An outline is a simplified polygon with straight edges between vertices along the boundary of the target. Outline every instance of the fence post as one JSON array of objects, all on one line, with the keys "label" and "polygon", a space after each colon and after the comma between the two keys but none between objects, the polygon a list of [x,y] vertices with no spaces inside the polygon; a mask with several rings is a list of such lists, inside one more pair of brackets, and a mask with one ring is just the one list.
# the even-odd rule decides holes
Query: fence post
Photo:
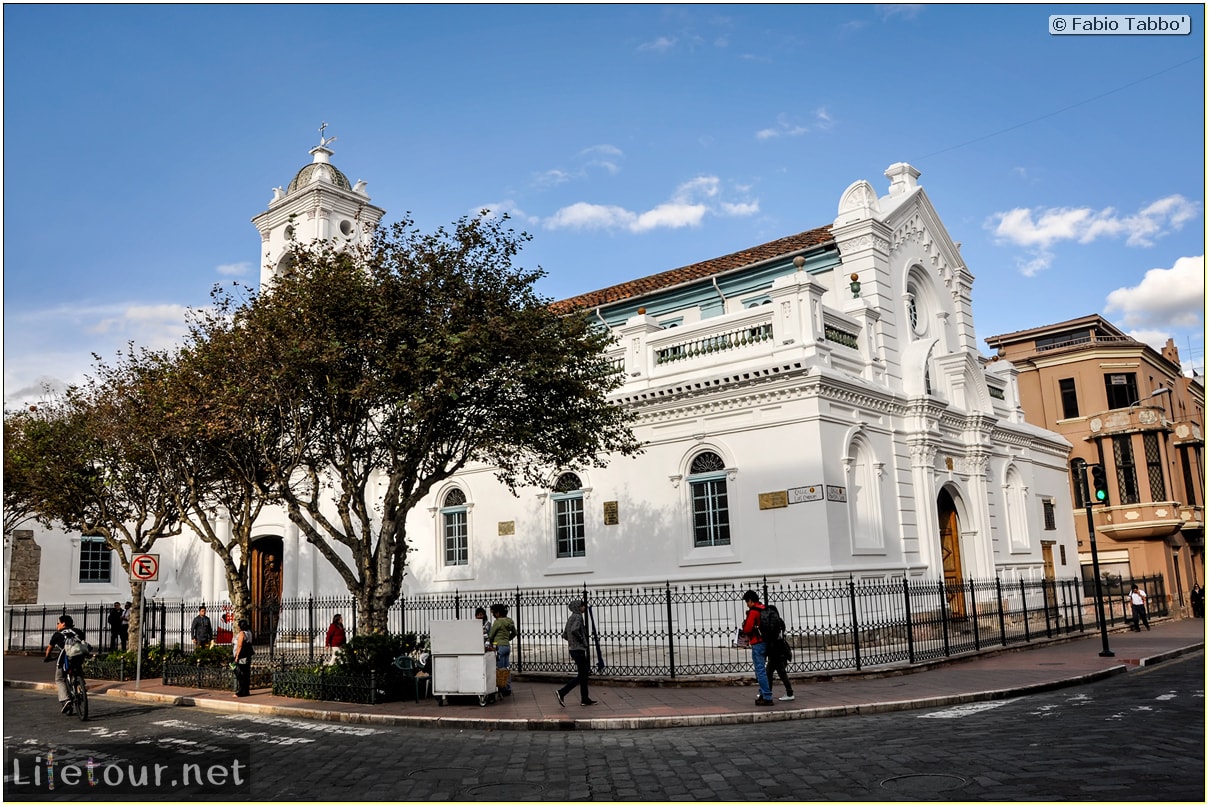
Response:
[{"label": "fence post", "polygon": [[1025,583],[1022,577],[1019,582],[1022,604],[1022,610],[1025,638],[1026,643],[1031,641],[1031,636],[1029,626],[1029,614],[1026,595]]},{"label": "fence post", "polygon": [[666,607],[668,646],[669,673],[671,678],[675,679],[676,675],[674,634],[672,598],[671,597],[670,580],[665,582],[665,603]]},{"label": "fence post", "polygon": [[910,589],[908,580],[905,575],[902,580],[907,630],[907,638],[909,662],[915,664],[914,637],[914,627],[912,619]]},{"label": "fence post", "polygon": [[315,639],[317,636],[315,624],[315,606],[313,593],[307,598],[308,628],[308,662],[314,662],[314,653]]},{"label": "fence post", "polygon": [[[1049,580],[1043,578],[1042,585],[1043,606],[1045,613],[1045,628],[1047,637],[1052,637],[1053,633],[1051,624],[1050,601],[1050,595]],[[1054,600],[1056,604],[1056,589],[1054,592]]]},{"label": "fence post", "polygon": [[973,610],[973,626],[975,647],[976,651],[981,651],[979,624],[979,615],[977,602],[976,589],[974,580],[970,579],[969,584],[971,609]]},{"label": "fence post", "polygon": [[454,619],[460,619],[461,601],[460,590],[455,590],[454,601]]},{"label": "fence post", "polygon": [[938,581],[939,591],[939,596],[940,612],[944,650],[944,654],[947,658],[951,653],[948,618],[947,595],[947,587],[943,577]]},{"label": "fence post", "polygon": [[766,575],[762,577],[762,600],[765,604],[769,604],[768,591],[768,586],[767,579]]},{"label": "fence post", "polygon": [[522,628],[522,600],[521,589],[517,585],[514,601],[515,626],[517,631],[517,636],[514,640],[515,651],[511,659],[516,668],[517,674],[523,670],[523,641],[524,631]]},{"label": "fence post", "polygon": [[861,660],[859,630],[859,624],[855,593],[855,585],[851,575],[848,583],[849,591],[849,600],[851,611],[851,617],[853,640],[855,667],[858,672],[861,668]]},{"label": "fence post", "polygon": [[1003,595],[1001,578],[996,576],[995,582],[996,584],[996,593],[999,625],[1002,645],[1007,646],[1005,618],[1003,602]]},{"label": "fence post", "polygon": [[[166,603],[161,602],[159,606],[160,628],[160,646],[162,650],[166,648]],[[155,609],[154,604],[153,606],[153,612]]]}]

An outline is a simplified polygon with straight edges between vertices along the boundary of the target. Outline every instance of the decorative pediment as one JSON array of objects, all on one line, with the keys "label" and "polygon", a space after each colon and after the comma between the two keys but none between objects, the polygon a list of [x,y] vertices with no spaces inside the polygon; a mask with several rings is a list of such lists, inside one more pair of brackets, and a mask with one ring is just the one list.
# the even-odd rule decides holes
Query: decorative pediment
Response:
[{"label": "decorative pediment", "polygon": [[836,226],[881,216],[881,211],[877,195],[870,183],[864,179],[854,182],[844,191],[839,202],[837,218],[835,222]]}]

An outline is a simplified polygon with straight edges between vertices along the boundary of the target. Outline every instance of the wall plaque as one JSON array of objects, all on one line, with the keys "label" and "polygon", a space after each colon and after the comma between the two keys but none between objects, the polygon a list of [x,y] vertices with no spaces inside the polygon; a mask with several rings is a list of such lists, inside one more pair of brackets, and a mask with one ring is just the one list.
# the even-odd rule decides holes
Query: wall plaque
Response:
[{"label": "wall plaque", "polygon": [[841,486],[826,485],[826,498],[828,501],[841,502],[846,502],[846,488]]},{"label": "wall plaque", "polygon": [[759,494],[759,506],[760,510],[778,508],[783,508],[788,506],[788,496],[786,491],[777,491]]},{"label": "wall plaque", "polygon": [[515,521],[502,521],[498,523],[498,536],[510,536],[515,534]]},{"label": "wall plaque", "polygon": [[603,503],[603,515],[604,525],[618,525],[619,521],[618,501],[607,501]]}]

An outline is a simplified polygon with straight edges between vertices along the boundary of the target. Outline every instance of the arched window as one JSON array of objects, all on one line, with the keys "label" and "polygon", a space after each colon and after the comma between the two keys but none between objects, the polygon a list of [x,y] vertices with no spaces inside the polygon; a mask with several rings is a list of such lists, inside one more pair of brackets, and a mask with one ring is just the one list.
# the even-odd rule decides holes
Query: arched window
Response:
[{"label": "arched window", "polygon": [[1006,474],[1004,487],[1009,545],[1012,551],[1021,552],[1029,550],[1030,540],[1026,507],[1027,503],[1026,497],[1027,490],[1019,473],[1015,467],[1010,467]]},{"label": "arched window", "polygon": [[857,438],[850,449],[849,509],[853,550],[872,552],[884,550],[884,541],[881,523],[880,495],[878,480],[878,470],[871,447],[862,439]]},{"label": "arched window", "polygon": [[444,552],[444,566],[463,566],[468,564],[468,536],[467,501],[465,493],[460,488],[452,488],[446,493],[440,510],[443,524]]},{"label": "arched window", "polygon": [[699,454],[693,458],[688,479],[692,507],[694,547],[704,547],[730,545],[730,529],[725,462],[717,453],[707,451]]},{"label": "arched window", "polygon": [[554,484],[552,499],[554,504],[555,520],[556,558],[584,557],[586,552],[582,482],[576,473],[562,473]]}]

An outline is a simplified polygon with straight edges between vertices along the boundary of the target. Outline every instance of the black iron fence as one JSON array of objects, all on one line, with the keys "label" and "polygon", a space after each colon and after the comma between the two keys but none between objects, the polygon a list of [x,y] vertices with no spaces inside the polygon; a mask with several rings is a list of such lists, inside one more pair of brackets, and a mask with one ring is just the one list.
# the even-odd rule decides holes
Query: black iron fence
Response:
[{"label": "black iron fence", "polygon": [[[955,585],[941,581],[848,579],[804,584],[693,584],[628,587],[521,589],[435,594],[402,598],[388,611],[388,631],[426,636],[433,620],[472,618],[475,608],[506,603],[520,633],[513,643],[511,662],[516,673],[567,673],[573,669],[561,636],[571,600],[587,600],[593,666],[603,675],[626,678],[685,678],[746,673],[751,667],[748,653],[735,645],[734,636],[744,617],[743,591],[753,589],[778,608],[785,620],[794,654],[790,672],[826,672],[922,662],[1063,635],[1098,631],[1094,592],[1084,590],[1080,580],[971,580]],[[324,637],[333,615],[340,613],[351,636],[360,618],[351,597],[312,597],[281,601],[271,613],[256,613],[255,623],[275,625],[272,633],[255,636],[258,660],[280,668],[318,662],[324,657]],[[11,651],[44,649],[60,614],[66,611],[100,649],[110,650],[105,604],[56,606],[15,606],[6,608],[6,648]],[[191,648],[190,626],[201,602],[152,602],[147,603],[143,642],[166,648]],[[1132,617],[1127,595],[1133,583],[1149,593],[1149,615],[1169,616],[1164,578],[1155,576],[1105,584],[1102,591],[1106,624],[1123,625]],[[229,617],[220,604],[207,603],[220,642],[230,641]]]}]

